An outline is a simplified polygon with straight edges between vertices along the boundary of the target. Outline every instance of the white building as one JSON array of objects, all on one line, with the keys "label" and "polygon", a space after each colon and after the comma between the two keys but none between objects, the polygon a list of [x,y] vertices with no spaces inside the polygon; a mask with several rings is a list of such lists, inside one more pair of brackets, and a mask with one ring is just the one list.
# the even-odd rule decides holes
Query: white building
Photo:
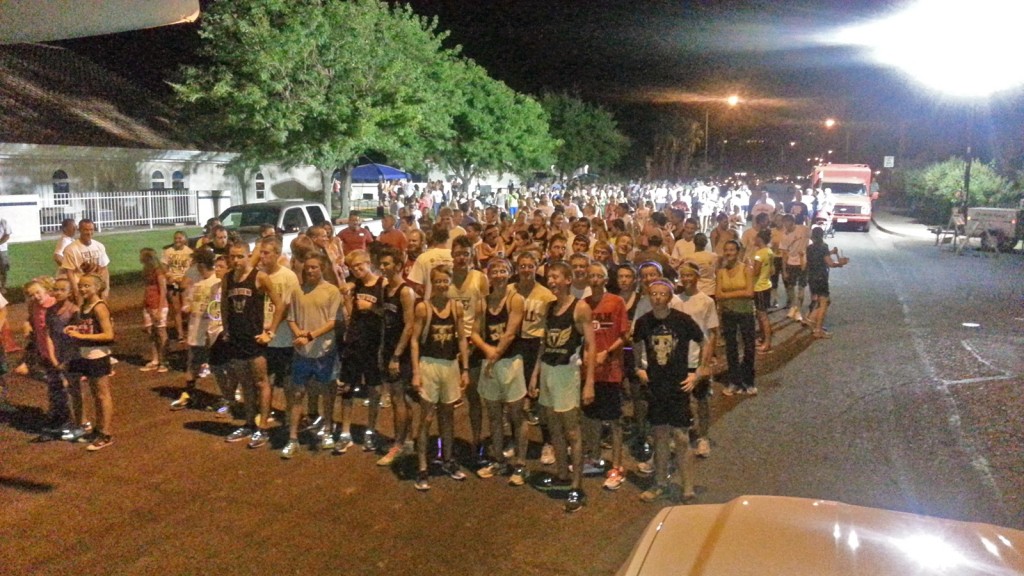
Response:
[{"label": "white building", "polygon": [[229,166],[236,153],[202,149],[189,143],[188,128],[177,123],[172,110],[159,98],[124,79],[67,50],[43,45],[0,45],[0,214],[16,225],[13,241],[37,240],[41,232],[55,231],[64,217],[92,217],[101,227],[185,224],[201,224],[232,204],[296,198],[315,200],[322,199],[322,174],[314,167],[299,167],[286,170],[270,163],[246,172]]}]

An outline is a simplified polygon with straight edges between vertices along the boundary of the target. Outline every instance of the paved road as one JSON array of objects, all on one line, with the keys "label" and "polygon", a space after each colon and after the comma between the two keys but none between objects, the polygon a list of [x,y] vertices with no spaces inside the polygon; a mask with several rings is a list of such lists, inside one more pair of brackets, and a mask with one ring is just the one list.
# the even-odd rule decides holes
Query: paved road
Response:
[{"label": "paved road", "polygon": [[[564,515],[558,501],[528,487],[511,488],[498,479],[457,482],[438,476],[428,494],[413,491],[408,461],[391,470],[374,467],[372,456],[354,450],[343,456],[305,452],[285,463],[273,449],[252,451],[220,440],[230,427],[204,412],[169,412],[166,407],[181,374],[142,375],[133,368],[142,349],[137,315],[128,310],[116,314],[121,362],[115,379],[116,445],[99,453],[86,453],[81,445],[30,442],[44,397],[41,383],[10,377],[12,401],[22,409],[0,427],[0,535],[0,563],[5,574],[192,574],[319,573],[418,574],[481,572],[496,574],[609,574],[617,568],[656,509],[636,499],[648,480],[634,476],[618,493],[601,492],[598,479],[585,483],[591,504],[578,515]],[[1024,418],[1022,414],[1022,257],[955,256],[932,246],[926,237],[893,236],[874,229],[870,234],[840,233],[833,242],[852,258],[851,266],[833,273],[832,341],[812,342],[806,332],[777,317],[779,350],[760,367],[758,398],[714,398],[713,455],[698,468],[701,501],[721,502],[746,493],[806,496],[1024,528]]]}]

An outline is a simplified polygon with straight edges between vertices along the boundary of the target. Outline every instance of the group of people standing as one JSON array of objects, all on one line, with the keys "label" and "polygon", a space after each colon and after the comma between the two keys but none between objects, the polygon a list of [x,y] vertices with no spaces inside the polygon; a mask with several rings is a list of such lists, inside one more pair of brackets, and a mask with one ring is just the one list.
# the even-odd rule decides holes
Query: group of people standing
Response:
[{"label": "group of people standing", "polygon": [[[454,451],[456,405],[468,405],[472,468],[481,479],[504,475],[513,487],[527,483],[530,422],[541,424],[540,465],[555,467],[537,483],[538,488],[566,491],[566,511],[574,512],[585,506],[584,475],[604,474],[603,488],[617,491],[627,478],[623,425],[628,405],[639,437],[653,445],[652,460],[637,462],[634,473],[655,475],[654,485],[639,495],[645,501],[694,498],[694,456],[709,455],[710,399],[718,339],[725,339],[727,374],[724,394],[754,393],[754,347],[760,318],[760,354],[771,351],[771,323],[764,321],[773,299],[775,270],[782,269],[792,314],[807,283],[818,305],[809,317],[819,338],[828,303],[827,268],[839,266],[817,232],[805,234],[801,214],[763,215],[741,236],[730,226],[707,229],[680,207],[611,202],[601,211],[585,191],[559,197],[521,192],[516,217],[498,207],[442,206],[431,214],[385,216],[383,233],[374,239],[355,217],[338,233],[330,226],[313,226],[291,244],[289,257],[272,227],[254,245],[232,240],[224,227],[212,226],[194,250],[180,232],[163,252],[142,250],[144,326],[151,337],[151,359],[140,370],[167,372],[168,325],[187,346],[186,385],[171,409],[202,408],[243,421],[225,440],[258,448],[268,443],[275,420],[273,387],[283,387],[287,416],[282,459],[296,457],[306,432],[312,448],[343,454],[353,446],[352,421],[356,390],[369,394],[362,449],[379,454],[377,464],[387,466],[403,455],[416,455],[416,490],[430,489],[432,451],[429,439],[435,419],[440,440],[440,471],[456,481],[468,477]],[[96,253],[89,222],[82,221],[76,247],[60,249],[62,274],[52,286],[39,281],[30,293],[32,306],[47,310],[38,324],[30,312],[39,350],[53,369],[53,429],[72,441],[89,434],[80,406],[68,414],[60,410],[59,390],[70,390],[84,375],[97,397],[97,425],[91,433],[90,450],[110,446],[109,344],[115,336],[104,300],[106,255]],[[378,423],[381,406],[392,408],[391,430],[384,433]],[[608,432],[611,461],[602,459],[602,431]],[[212,374],[218,389],[204,392],[198,382]],[[484,415],[489,423],[489,443],[484,438]]]}]

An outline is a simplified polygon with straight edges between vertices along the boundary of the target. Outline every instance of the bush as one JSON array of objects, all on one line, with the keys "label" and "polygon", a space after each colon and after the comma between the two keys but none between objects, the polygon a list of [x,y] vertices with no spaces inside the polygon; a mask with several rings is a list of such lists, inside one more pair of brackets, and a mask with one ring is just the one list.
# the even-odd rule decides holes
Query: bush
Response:
[{"label": "bush", "polygon": [[[958,157],[953,157],[945,161],[932,164],[923,168],[910,170],[905,173],[905,186],[906,194],[917,217],[925,222],[933,224],[943,224],[948,221],[954,206],[962,203],[962,196],[965,161]],[[1011,188],[1009,181],[998,174],[993,165],[974,160],[972,164],[970,186],[970,206],[991,206],[1009,203],[1020,194]]]}]

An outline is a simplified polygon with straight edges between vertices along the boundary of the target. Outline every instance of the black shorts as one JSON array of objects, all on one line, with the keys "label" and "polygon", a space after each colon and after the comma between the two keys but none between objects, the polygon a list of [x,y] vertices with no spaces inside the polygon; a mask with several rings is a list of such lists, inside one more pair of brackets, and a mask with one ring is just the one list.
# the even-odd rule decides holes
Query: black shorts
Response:
[{"label": "black shorts", "polygon": [[211,366],[222,366],[227,364],[231,359],[231,348],[229,343],[219,335],[212,344],[209,349],[208,362]]},{"label": "black shorts", "polygon": [[266,347],[261,345],[256,342],[255,335],[238,337],[231,335],[226,344],[229,358],[233,360],[250,360],[264,355]]},{"label": "black shorts", "polygon": [[802,287],[807,285],[807,276],[806,269],[803,269],[797,266],[789,266],[784,268],[783,279],[785,287],[791,287],[798,286]]},{"label": "black shorts", "polygon": [[754,297],[755,309],[759,312],[767,312],[770,307],[772,289],[766,289],[768,290],[754,291]]},{"label": "black shorts", "polygon": [[111,371],[110,355],[95,359],[76,358],[71,360],[68,364],[68,373],[79,374],[91,378],[97,378],[110,375]]},{"label": "black shorts", "polygon": [[583,405],[583,412],[586,417],[596,420],[605,421],[616,421],[620,419],[622,415],[622,394],[621,385],[617,383],[607,382],[595,382],[594,389],[594,401],[589,405]]},{"label": "black shorts", "polygon": [[538,358],[541,338],[519,338],[516,343],[516,348],[505,356],[512,356],[518,353],[522,356],[525,381],[529,384],[531,378]]},{"label": "black shorts", "polygon": [[292,364],[294,353],[294,347],[268,347],[264,350],[267,363],[267,372],[268,378],[274,387],[284,387],[286,380],[291,376]]},{"label": "black shorts", "polygon": [[670,386],[663,385],[649,384],[648,395],[648,410],[647,417],[649,424],[653,426],[662,425],[667,425],[678,428],[689,428],[693,422],[693,418],[690,406],[690,394],[681,390],[676,383]]},{"label": "black shorts", "polygon": [[[399,358],[399,373],[397,378],[391,376],[387,369],[387,366],[384,366],[381,372],[382,381],[389,384],[402,382],[411,383],[412,375],[411,354],[408,351]],[[390,353],[385,359],[385,363],[390,363],[391,359]]]},{"label": "black shorts", "polygon": [[383,380],[378,362],[378,354],[376,350],[366,350],[361,352],[355,349],[348,348],[342,360],[339,380],[351,387],[357,387],[362,385],[371,386],[379,386]]},{"label": "black shorts", "polygon": [[827,277],[825,278],[808,278],[808,285],[812,296],[827,297],[829,296],[829,282]]}]

